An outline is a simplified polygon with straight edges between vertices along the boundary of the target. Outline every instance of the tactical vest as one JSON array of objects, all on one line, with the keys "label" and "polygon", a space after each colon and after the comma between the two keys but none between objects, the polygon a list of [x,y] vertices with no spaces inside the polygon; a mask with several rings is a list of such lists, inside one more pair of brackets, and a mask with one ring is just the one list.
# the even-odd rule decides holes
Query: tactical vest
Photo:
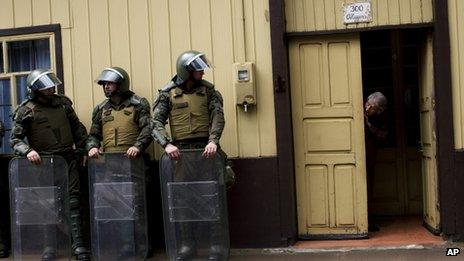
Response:
[{"label": "tactical vest", "polygon": [[171,112],[169,118],[172,140],[180,140],[194,138],[200,138],[209,137],[209,122],[210,124],[206,87],[201,85],[194,93],[184,93],[181,88],[176,87],[170,90],[170,94],[172,105]]},{"label": "tactical vest", "polygon": [[45,152],[52,153],[65,152],[71,150],[74,143],[70,124],[69,123],[64,106],[60,105],[55,107],[43,106],[39,104],[29,102],[25,105],[32,110],[33,117],[30,128],[30,132],[28,137],[28,141],[31,147],[39,152]]},{"label": "tactical vest", "polygon": [[102,110],[102,123],[103,127],[102,131],[103,137],[103,150],[106,152],[126,152],[128,148],[134,145],[140,132],[138,126],[134,121],[135,109],[134,105],[129,107],[126,107],[120,110],[115,110],[111,108],[105,109]]}]

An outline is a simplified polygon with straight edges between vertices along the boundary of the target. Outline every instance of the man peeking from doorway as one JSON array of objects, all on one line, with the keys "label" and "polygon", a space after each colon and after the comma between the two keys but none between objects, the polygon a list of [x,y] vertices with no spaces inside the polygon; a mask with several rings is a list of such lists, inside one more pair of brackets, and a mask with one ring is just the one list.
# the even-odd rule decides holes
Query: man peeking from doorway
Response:
[{"label": "man peeking from doorway", "polygon": [[[368,214],[372,213],[370,204],[372,204],[375,167],[379,145],[386,140],[387,134],[388,134],[386,126],[386,118],[387,98],[380,92],[374,92],[368,96],[364,106],[365,111],[364,115],[365,123],[365,133],[366,155],[367,186],[368,190]],[[379,231],[378,227],[372,224],[372,219],[369,222],[369,231]]]}]

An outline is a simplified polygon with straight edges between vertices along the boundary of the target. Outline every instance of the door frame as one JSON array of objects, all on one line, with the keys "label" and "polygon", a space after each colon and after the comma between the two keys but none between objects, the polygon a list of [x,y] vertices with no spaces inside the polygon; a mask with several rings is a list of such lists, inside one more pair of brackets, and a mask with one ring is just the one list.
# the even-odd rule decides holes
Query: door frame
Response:
[{"label": "door frame", "polygon": [[[457,239],[464,239],[464,225],[455,221],[464,219],[464,202],[456,202],[457,196],[464,197],[464,190],[457,191],[455,184],[464,184],[464,151],[455,152],[454,147],[452,97],[450,47],[447,1],[434,1],[434,22],[408,25],[382,26],[371,28],[357,28],[341,30],[290,33],[286,33],[285,10],[285,0],[269,0],[271,42],[275,116],[276,124],[276,139],[278,166],[279,192],[282,244],[290,245],[297,240],[297,224],[295,179],[293,145],[293,137],[291,113],[291,90],[289,78],[288,39],[297,36],[309,36],[356,32],[372,30],[402,28],[432,28],[434,41],[433,45],[434,65],[434,75],[436,104],[437,158],[440,210],[442,232]],[[459,172],[463,175],[457,175],[455,166],[460,166]]]}]

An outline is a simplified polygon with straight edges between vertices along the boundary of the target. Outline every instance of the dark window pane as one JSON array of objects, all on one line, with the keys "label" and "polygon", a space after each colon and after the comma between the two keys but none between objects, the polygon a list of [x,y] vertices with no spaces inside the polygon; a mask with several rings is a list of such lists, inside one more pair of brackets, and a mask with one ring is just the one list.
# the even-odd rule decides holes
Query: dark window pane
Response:
[{"label": "dark window pane", "polygon": [[50,55],[49,38],[43,39],[21,41],[9,42],[8,45],[8,54],[10,67],[10,71],[13,72],[30,71],[39,68],[50,69],[51,64],[50,59]]},{"label": "dark window pane", "polygon": [[0,82],[0,120],[4,123],[6,132],[4,137],[2,139],[2,145],[0,148],[0,153],[11,153],[12,151],[9,145],[10,132],[12,125],[12,115],[11,117],[12,110],[10,94],[11,90],[10,85],[10,79],[2,79]]},{"label": "dark window pane", "polygon": [[12,154],[13,152],[12,148],[11,148],[9,140],[10,138],[11,130],[7,130],[5,131],[5,135],[2,139],[2,146],[0,148],[0,153],[8,154]]},{"label": "dark window pane", "polygon": [[11,99],[10,92],[11,94],[10,84],[10,80],[8,79],[0,79],[0,105],[11,105]]},{"label": "dark window pane", "polygon": [[16,79],[16,86],[17,100],[17,104],[19,104],[27,98],[27,90],[26,83],[27,77],[26,75],[24,76],[17,76]]},{"label": "dark window pane", "polygon": [[0,43],[0,73],[3,73],[4,71],[4,65],[3,62],[4,64],[3,60],[4,62],[3,55],[3,43]]}]

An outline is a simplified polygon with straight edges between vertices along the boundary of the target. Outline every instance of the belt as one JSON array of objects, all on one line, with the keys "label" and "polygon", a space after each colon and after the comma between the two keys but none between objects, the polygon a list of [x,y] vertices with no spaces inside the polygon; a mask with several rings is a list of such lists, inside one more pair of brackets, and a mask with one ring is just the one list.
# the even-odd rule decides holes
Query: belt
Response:
[{"label": "belt", "polygon": [[173,144],[180,149],[202,149],[207,145],[208,141],[206,139],[200,138],[202,139],[191,139],[175,141],[174,140]]}]

